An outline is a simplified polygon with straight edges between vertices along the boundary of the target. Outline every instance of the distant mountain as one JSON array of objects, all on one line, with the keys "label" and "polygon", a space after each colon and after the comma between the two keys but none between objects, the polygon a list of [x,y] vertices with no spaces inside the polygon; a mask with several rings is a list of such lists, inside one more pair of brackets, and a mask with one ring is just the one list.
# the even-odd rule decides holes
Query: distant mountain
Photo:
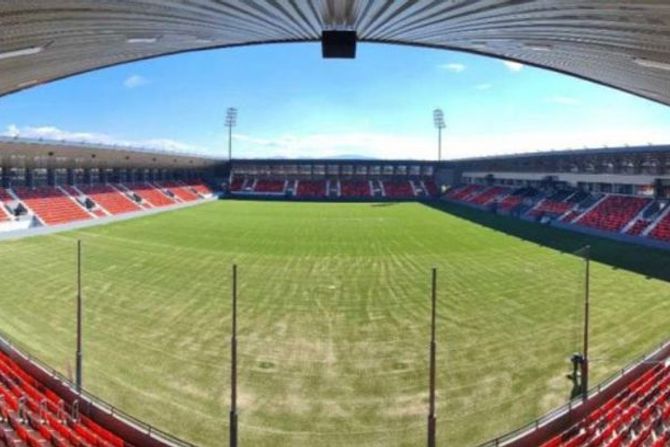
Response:
[{"label": "distant mountain", "polygon": [[378,160],[378,158],[374,157],[361,155],[353,154],[345,154],[341,155],[328,157],[326,157],[330,159],[349,160]]},{"label": "distant mountain", "polygon": [[368,156],[353,154],[344,154],[342,155],[333,156],[325,157],[288,157],[279,155],[267,157],[253,157],[253,159],[281,160],[287,160],[291,159],[293,160],[298,159],[298,160],[302,159],[306,160],[315,159],[321,159],[344,160],[380,160],[379,158]]}]

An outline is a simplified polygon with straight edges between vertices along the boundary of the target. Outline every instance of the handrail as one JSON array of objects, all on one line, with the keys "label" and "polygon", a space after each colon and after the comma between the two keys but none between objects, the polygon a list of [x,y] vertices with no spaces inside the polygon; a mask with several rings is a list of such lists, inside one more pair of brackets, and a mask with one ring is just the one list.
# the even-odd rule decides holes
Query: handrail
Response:
[{"label": "handrail", "polygon": [[[479,445],[478,447],[485,447],[502,446],[513,440],[529,434],[539,429],[560,416],[570,412],[574,409],[580,407],[583,403],[582,397],[578,396],[559,407],[526,424],[500,436],[494,438]],[[670,339],[667,339],[651,352],[639,356],[620,370],[608,377],[597,385],[591,388],[588,392],[588,397],[590,398],[604,391],[622,377],[632,370],[670,346]]]},{"label": "handrail", "polygon": [[84,390],[77,392],[76,387],[72,381],[37,357],[29,353],[29,349],[24,345],[9,336],[0,330],[0,345],[4,345],[47,373],[65,385],[77,395],[84,398],[94,405],[105,411],[109,414],[127,424],[146,433],[147,436],[154,438],[172,447],[196,447],[195,444],[185,441],[179,438],[134,417],[117,408],[91,393]]}]

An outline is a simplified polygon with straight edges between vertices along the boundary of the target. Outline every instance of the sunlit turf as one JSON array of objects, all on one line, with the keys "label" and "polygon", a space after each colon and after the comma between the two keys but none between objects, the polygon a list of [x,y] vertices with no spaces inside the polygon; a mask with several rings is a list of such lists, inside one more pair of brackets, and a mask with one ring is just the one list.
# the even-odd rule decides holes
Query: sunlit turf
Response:
[{"label": "sunlit turf", "polygon": [[[567,401],[570,390],[568,356],[580,348],[584,265],[581,259],[490,229],[420,204],[348,204],[221,201],[191,208],[78,231],[0,243],[4,263],[0,277],[0,329],[55,368],[71,375],[74,359],[75,240],[84,241],[83,276],[85,307],[84,388],[131,414],[200,446],[227,446],[231,265],[239,265],[240,438],[244,446],[416,446],[425,443],[427,405],[430,269],[438,268],[438,445],[474,445],[516,427]],[[597,263],[592,268],[592,383],[596,383],[666,338],[670,301],[669,283]]]}]

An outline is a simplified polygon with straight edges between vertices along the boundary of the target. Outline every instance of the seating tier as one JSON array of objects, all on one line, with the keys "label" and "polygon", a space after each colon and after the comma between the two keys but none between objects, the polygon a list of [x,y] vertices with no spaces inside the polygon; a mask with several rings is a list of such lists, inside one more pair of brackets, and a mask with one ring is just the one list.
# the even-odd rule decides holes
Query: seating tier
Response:
[{"label": "seating tier", "polygon": [[297,197],[314,198],[320,198],[326,196],[326,180],[300,180],[298,184],[297,193]]},{"label": "seating tier", "polygon": [[116,215],[140,210],[140,207],[123,193],[109,185],[83,186],[83,185],[78,188],[95,202],[110,213]]},{"label": "seating tier", "polygon": [[59,189],[55,187],[42,187],[34,188],[18,187],[13,189],[17,195],[45,224],[50,225],[61,224],[90,219],[93,217],[85,211],[83,207],[79,205]]}]

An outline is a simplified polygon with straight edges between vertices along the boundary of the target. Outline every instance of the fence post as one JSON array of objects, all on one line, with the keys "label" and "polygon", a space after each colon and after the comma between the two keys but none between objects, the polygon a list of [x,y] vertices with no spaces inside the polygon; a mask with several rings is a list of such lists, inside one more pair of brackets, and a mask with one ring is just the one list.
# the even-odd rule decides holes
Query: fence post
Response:
[{"label": "fence post", "polygon": [[237,424],[237,342],[236,338],[237,326],[237,265],[233,265],[232,274],[232,316],[231,351],[231,394],[230,425],[229,442],[230,447],[237,447],[238,443]]},{"label": "fence post", "polygon": [[436,282],[437,270],[433,266],[432,273],[431,300],[431,330],[430,353],[429,391],[429,404],[428,427],[428,447],[436,447],[436,427],[435,404],[435,387],[436,365],[436,338],[435,334],[436,320]]},{"label": "fence post", "polygon": [[583,345],[583,351],[582,374],[581,380],[582,392],[582,398],[585,402],[588,398],[589,374],[589,338],[590,286],[590,272],[591,246],[587,245],[584,252],[585,264],[584,293],[584,322]]},{"label": "fence post", "polygon": [[81,240],[77,240],[77,302],[76,306],[77,318],[76,327],[77,325],[76,344],[76,367],[75,371],[76,377],[75,381],[77,392],[81,394],[82,384],[82,373],[83,375],[82,366],[83,361],[82,342],[82,301],[81,278],[81,249],[82,247]]}]

